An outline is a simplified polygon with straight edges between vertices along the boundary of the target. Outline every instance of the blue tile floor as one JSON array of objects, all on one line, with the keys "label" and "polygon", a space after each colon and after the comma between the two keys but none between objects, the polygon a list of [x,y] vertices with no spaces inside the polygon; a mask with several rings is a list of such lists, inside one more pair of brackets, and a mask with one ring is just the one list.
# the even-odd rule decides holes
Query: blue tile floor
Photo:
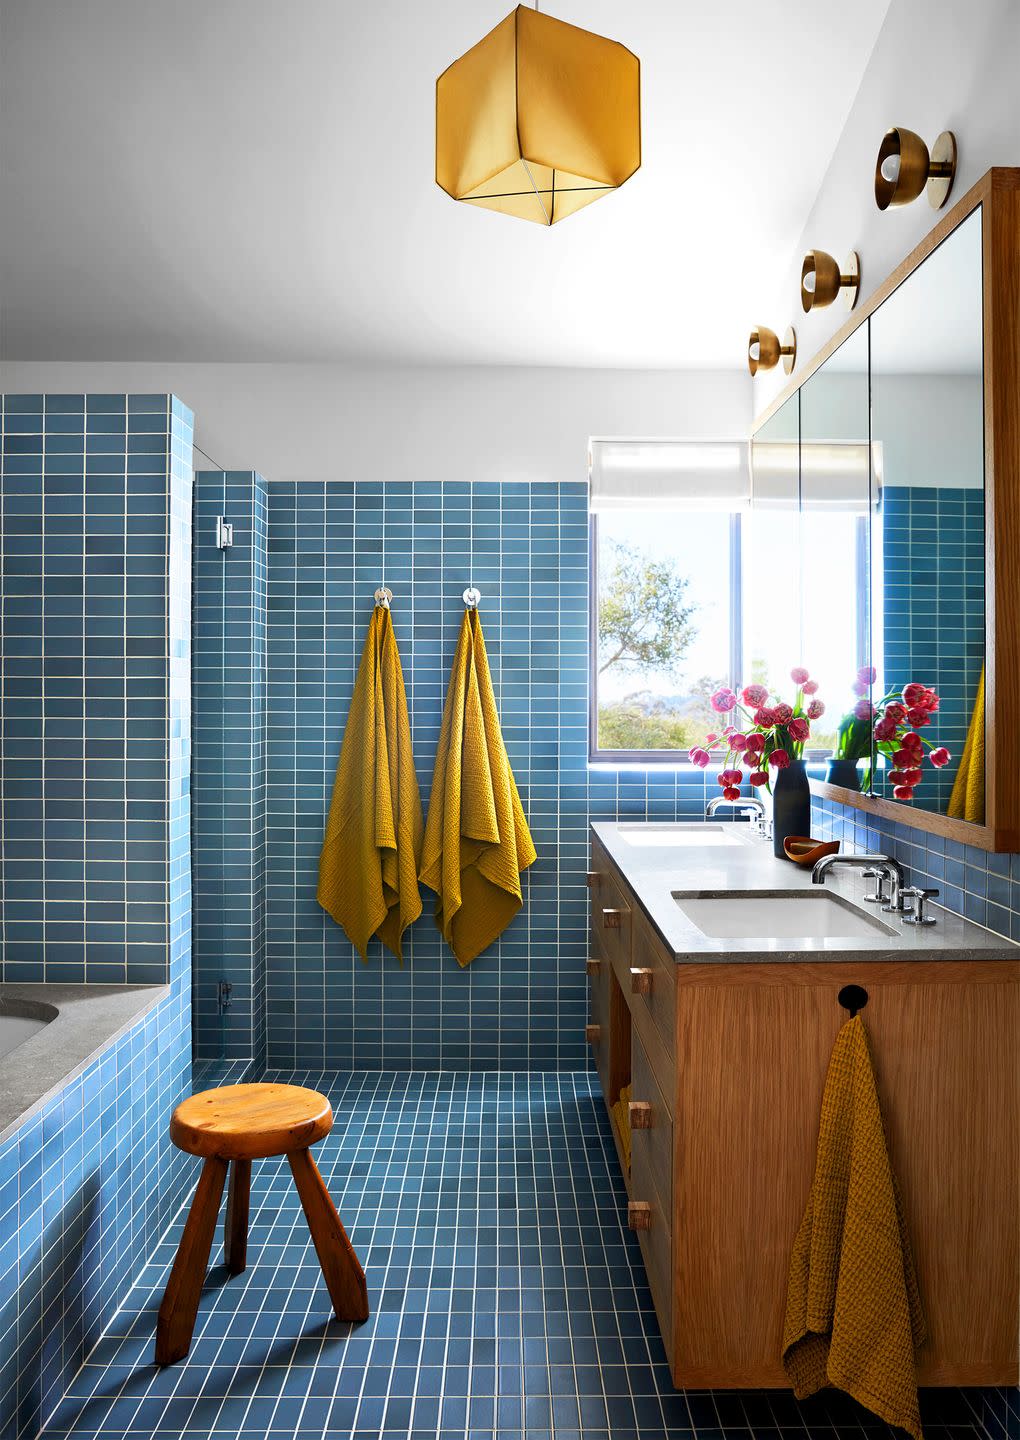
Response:
[{"label": "blue tile floor", "polygon": [[[335,1110],[335,1130],[317,1149],[318,1162],[366,1269],[374,1314],[365,1326],[354,1328],[335,1322],[285,1161],[255,1165],[248,1270],[229,1282],[217,1250],[202,1302],[193,1346],[186,1362],[160,1372],[152,1363],[155,1316],[183,1219],[171,1228],[43,1432],[48,1437],[176,1437],[425,1440],[779,1440],[890,1436],[889,1428],[837,1395],[798,1406],[787,1392],[677,1393],[672,1389],[636,1242],[625,1226],[625,1195],[602,1103],[589,1074],[270,1074],[328,1092]],[[927,1440],[986,1436],[965,1393],[933,1392],[927,1398]]]}]

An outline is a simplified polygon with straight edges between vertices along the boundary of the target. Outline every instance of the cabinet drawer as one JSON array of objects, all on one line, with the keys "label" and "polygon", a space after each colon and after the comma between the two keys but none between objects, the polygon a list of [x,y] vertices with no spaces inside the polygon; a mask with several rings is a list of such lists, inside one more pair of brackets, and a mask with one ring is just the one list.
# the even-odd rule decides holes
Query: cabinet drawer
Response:
[{"label": "cabinet drawer", "polygon": [[[632,1087],[631,1130],[632,1166],[651,1175],[658,1195],[671,1217],[673,1192],[673,1126],[670,1107],[667,1103],[655,1078],[639,1037],[635,1032],[632,1036]],[[639,1167],[636,1159],[640,1154],[641,1162]]]},{"label": "cabinet drawer", "polygon": [[628,1214],[632,1217],[634,1203],[647,1209],[642,1217],[648,1226],[637,1230],[648,1282],[668,1357],[672,1357],[673,1281],[672,1243],[669,1209],[659,1196],[646,1152],[634,1150],[632,1154],[631,1183],[630,1192],[633,1198]]},{"label": "cabinet drawer", "polygon": [[592,1051],[604,1095],[608,1104],[610,1095],[610,1064],[611,1034],[609,997],[610,993],[610,966],[608,961],[593,951],[589,968],[589,1025],[595,1028],[588,1031]]},{"label": "cabinet drawer", "polygon": [[592,844],[592,869],[589,873],[589,881],[591,929],[599,952],[607,957],[619,971],[629,968],[631,951],[632,911],[629,897],[616,879],[610,867],[610,861],[596,841]]},{"label": "cabinet drawer", "polygon": [[667,1048],[647,1006],[639,1001],[639,997],[632,995],[629,998],[634,1044],[640,1042],[651,1074],[659,1090],[668,1114],[673,1116],[677,1090],[675,1053]]},{"label": "cabinet drawer", "polygon": [[651,1020],[668,1055],[674,1058],[676,1045],[676,963],[666,951],[645,916],[639,911],[633,916],[633,939],[631,959],[631,978],[632,1008],[643,1007]]}]

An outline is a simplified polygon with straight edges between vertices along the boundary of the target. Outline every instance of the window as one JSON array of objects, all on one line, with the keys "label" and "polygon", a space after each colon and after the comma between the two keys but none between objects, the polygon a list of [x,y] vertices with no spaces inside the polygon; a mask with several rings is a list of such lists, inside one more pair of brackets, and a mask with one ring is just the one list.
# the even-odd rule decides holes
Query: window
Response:
[{"label": "window", "polygon": [[682,445],[678,442],[592,442],[590,758],[595,761],[677,764],[721,722],[709,703],[713,691],[740,678],[742,663],[742,546],[748,486],[745,446],[737,444]]}]

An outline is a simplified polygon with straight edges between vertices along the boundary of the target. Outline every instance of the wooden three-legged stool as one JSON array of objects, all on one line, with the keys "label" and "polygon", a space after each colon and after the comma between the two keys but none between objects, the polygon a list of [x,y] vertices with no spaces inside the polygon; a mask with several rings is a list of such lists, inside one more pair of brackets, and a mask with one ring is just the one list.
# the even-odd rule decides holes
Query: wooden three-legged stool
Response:
[{"label": "wooden three-legged stool", "polygon": [[308,1147],[326,1136],[332,1127],[332,1109],[324,1096],[306,1088],[277,1084],[245,1084],[199,1092],[176,1107],[170,1123],[170,1139],[181,1149],[205,1161],[158,1315],[155,1360],[161,1366],[183,1359],[190,1347],[228,1167],[230,1182],[224,1230],[226,1264],[234,1276],[245,1270],[251,1160],[286,1154],[336,1316],[343,1321],[364,1322],[369,1314],[365,1276]]}]

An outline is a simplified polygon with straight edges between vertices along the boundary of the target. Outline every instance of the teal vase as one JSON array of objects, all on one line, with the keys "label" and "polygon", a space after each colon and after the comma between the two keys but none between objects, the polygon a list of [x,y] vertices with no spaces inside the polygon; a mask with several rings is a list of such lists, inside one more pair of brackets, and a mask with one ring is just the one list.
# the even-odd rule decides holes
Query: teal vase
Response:
[{"label": "teal vase", "polygon": [[847,759],[830,758],[827,762],[825,782],[850,790],[861,791],[861,777],[858,769],[857,762]]}]

